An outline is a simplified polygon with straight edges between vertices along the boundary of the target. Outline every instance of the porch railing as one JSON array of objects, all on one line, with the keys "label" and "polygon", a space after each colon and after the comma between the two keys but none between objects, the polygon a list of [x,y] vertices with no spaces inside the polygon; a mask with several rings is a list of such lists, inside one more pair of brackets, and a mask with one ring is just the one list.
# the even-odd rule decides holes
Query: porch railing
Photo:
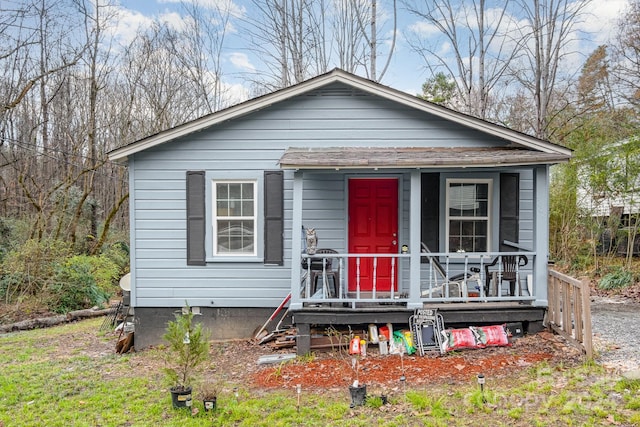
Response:
[{"label": "porch railing", "polygon": [[535,256],[535,252],[494,252],[472,253],[423,253],[421,255],[421,273],[420,278],[422,299],[434,302],[462,302],[482,300],[486,302],[495,301],[530,301],[534,300],[535,291],[532,273]]},{"label": "porch railing", "polygon": [[593,359],[592,329],[590,303],[590,289],[588,279],[582,281],[553,270],[548,270],[548,293],[549,299],[548,320],[552,329],[576,345],[584,350],[588,359]]},{"label": "porch railing", "polygon": [[[420,254],[420,300],[424,302],[533,301],[535,293],[532,271],[535,260],[535,252],[442,253],[424,253]],[[385,302],[406,303],[411,297],[411,254],[366,254],[333,253],[313,255],[302,254],[302,273],[300,283],[300,298],[303,303],[316,304],[325,300],[329,302],[341,302],[346,304]],[[380,268],[382,263],[389,279],[385,281],[385,289],[381,289]],[[364,264],[369,266],[366,290],[363,286]],[[507,261],[515,258],[517,263],[510,265]],[[349,276],[348,267],[355,270]]]}]

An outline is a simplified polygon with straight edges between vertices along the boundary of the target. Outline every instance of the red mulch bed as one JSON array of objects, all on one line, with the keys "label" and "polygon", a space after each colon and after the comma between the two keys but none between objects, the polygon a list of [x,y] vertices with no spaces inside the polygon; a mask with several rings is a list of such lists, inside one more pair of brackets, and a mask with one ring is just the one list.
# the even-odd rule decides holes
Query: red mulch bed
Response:
[{"label": "red mulch bed", "polygon": [[[418,355],[407,356],[370,354],[360,361],[359,382],[363,384],[385,387],[398,387],[401,383],[401,376],[405,377],[407,386],[438,383],[452,383],[468,381],[481,373],[493,377],[515,374],[542,361],[555,362],[574,360],[580,360],[580,352],[569,347],[557,337],[548,332],[517,339],[512,346],[467,350],[441,355],[435,354],[422,357]],[[355,378],[354,372],[351,368],[351,358],[343,353],[331,352],[318,354],[315,359],[307,362],[298,360],[265,367],[252,374],[252,384],[257,387],[270,388],[290,388],[300,384],[305,388],[322,388],[343,387],[352,383]]]}]

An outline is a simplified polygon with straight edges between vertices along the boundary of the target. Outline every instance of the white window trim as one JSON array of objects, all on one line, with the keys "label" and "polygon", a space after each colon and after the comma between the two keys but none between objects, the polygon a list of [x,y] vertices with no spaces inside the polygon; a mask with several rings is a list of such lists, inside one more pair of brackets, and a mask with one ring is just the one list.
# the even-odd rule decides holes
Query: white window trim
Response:
[{"label": "white window trim", "polygon": [[[493,179],[456,178],[447,178],[445,186],[445,197],[446,201],[445,212],[445,252],[451,252],[449,247],[450,235],[450,221],[453,219],[469,220],[471,219],[482,220],[486,219],[487,223],[487,247],[485,251],[489,252],[491,247],[492,224],[493,198]],[[450,184],[459,184],[461,183],[476,184],[488,184],[487,217],[464,217],[450,216]]]},{"label": "white window trim", "polygon": [[[212,200],[211,204],[212,210],[212,249],[214,257],[245,258],[257,256],[258,246],[258,212],[259,208],[258,201],[258,181],[254,179],[213,179],[211,192],[212,196]],[[239,220],[251,220],[254,222],[253,253],[219,253],[217,249],[218,248],[217,235],[217,228],[218,220],[226,220],[224,219]],[[217,184],[230,184],[253,184],[253,199],[254,203],[253,216],[217,216]]]}]

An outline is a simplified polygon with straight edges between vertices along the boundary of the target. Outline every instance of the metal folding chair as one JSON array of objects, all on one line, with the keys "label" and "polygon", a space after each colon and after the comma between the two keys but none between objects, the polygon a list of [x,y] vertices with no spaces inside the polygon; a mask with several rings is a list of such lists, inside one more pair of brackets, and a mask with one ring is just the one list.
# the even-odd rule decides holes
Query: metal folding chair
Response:
[{"label": "metal folding chair", "polygon": [[430,351],[437,351],[442,354],[442,332],[444,329],[444,323],[442,315],[437,313],[437,309],[417,309],[409,319],[410,329],[412,332],[418,353],[423,356]]}]

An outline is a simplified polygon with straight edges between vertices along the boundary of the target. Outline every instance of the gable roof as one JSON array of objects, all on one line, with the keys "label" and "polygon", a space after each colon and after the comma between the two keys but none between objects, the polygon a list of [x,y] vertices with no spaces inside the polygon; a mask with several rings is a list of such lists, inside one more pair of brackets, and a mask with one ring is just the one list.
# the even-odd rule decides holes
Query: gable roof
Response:
[{"label": "gable roof", "polygon": [[145,138],[111,151],[108,155],[110,160],[124,161],[131,155],[175,139],[242,116],[265,108],[277,103],[337,82],[348,85],[367,93],[378,96],[459,124],[466,127],[507,140],[529,149],[549,154],[554,154],[558,161],[567,161],[571,156],[571,150],[567,148],[470,116],[424,100],[409,94],[352,74],[340,69],[335,69],[330,72],[323,74],[300,83],[244,102]]}]

